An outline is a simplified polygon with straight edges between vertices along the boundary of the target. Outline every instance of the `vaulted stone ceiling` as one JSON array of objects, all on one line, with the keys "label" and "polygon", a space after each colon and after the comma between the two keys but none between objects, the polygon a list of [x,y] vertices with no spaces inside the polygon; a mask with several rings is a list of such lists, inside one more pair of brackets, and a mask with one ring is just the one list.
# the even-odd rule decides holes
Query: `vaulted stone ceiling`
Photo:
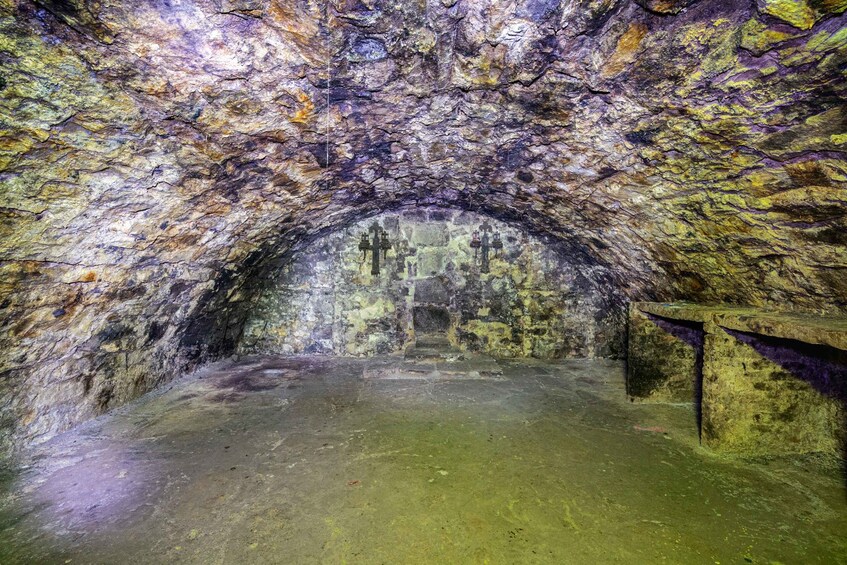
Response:
[{"label": "vaulted stone ceiling", "polygon": [[721,301],[847,312],[847,109],[847,0],[770,0],[727,2],[684,0],[401,0],[135,0],[0,0],[0,183],[0,313],[0,400],[4,438],[39,439],[148,390],[181,368],[231,348],[256,288],[300,243],[369,214],[404,205],[460,206],[516,223],[566,248],[595,278],[633,298]]}]

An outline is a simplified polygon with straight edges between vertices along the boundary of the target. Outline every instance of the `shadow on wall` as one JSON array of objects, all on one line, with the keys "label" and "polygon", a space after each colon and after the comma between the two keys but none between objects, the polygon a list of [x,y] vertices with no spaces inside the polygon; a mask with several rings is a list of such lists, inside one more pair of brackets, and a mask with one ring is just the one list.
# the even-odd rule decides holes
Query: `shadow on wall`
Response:
[{"label": "shadow on wall", "polygon": [[847,404],[847,352],[828,346],[804,343],[799,341],[773,337],[732,330],[725,331],[741,342],[750,346],[763,357],[779,365],[792,375],[804,381],[821,393]]},{"label": "shadow on wall", "polygon": [[[678,320],[647,314],[647,318],[667,333],[686,344],[694,351],[694,363],[690,378],[692,389],[691,400],[694,404],[698,436],[702,440],[703,396],[703,365],[704,343],[704,332],[703,323],[683,320]],[[689,401],[683,397],[682,402]]]},{"label": "shadow on wall", "polygon": [[847,353],[832,347],[732,330],[715,324],[706,331],[702,322],[671,319],[643,312],[636,306],[630,309],[629,330],[629,355],[627,361],[627,392],[633,400],[655,403],[693,403],[701,442],[712,450],[746,457],[814,453],[840,456],[841,467],[847,467]]},{"label": "shadow on wall", "polygon": [[[794,380],[799,394],[803,391],[803,383],[810,386],[819,393],[838,402],[840,410],[831,423],[833,429],[830,433],[837,435],[841,448],[842,470],[845,486],[847,486],[847,351],[823,345],[811,344],[789,339],[778,338],[738,331],[727,330],[727,332],[741,342],[753,348],[757,353],[785,370],[785,375],[774,375],[774,379],[784,379],[789,387]],[[799,402],[785,410],[785,418],[793,418],[795,412],[803,411],[806,407]]]},{"label": "shadow on wall", "polygon": [[[368,355],[399,352],[415,340],[416,331],[446,333],[453,345],[465,350],[481,351],[499,357],[565,358],[570,357],[615,357],[623,353],[624,301],[618,290],[606,282],[614,279],[604,267],[579,263],[555,247],[526,232],[492,218],[465,211],[428,208],[384,213],[323,236],[298,253],[264,289],[247,321],[240,349],[242,353]],[[371,274],[369,259],[358,247],[359,238],[375,220],[384,227],[393,243],[378,277]],[[487,220],[502,237],[504,247],[498,256],[492,251],[489,273],[481,272],[481,253],[470,247],[472,233]]]},{"label": "shadow on wall", "polygon": [[249,298],[260,292],[257,273],[261,273],[263,256],[262,252],[254,252],[241,265],[242,272],[222,271],[216,279],[214,287],[208,290],[200,297],[194,315],[190,317],[181,334],[180,344],[181,358],[180,371],[187,371],[206,361],[222,357],[235,351],[242,337],[249,310]]}]

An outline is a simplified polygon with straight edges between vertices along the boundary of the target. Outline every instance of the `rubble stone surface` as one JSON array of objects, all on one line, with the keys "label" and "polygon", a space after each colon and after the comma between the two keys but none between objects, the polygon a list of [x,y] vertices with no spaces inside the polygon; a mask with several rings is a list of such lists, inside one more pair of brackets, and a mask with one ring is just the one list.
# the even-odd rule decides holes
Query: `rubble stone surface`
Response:
[{"label": "rubble stone surface", "polygon": [[136,397],[186,369],[235,351],[261,282],[312,241],[374,214],[406,206],[436,206],[479,212],[555,241],[559,247],[609,278],[592,282],[634,300],[693,300],[844,313],[847,309],[845,195],[847,146],[845,2],[787,1],[459,0],[389,2],[381,0],[137,0],[0,0],[0,446],[36,442]]}]

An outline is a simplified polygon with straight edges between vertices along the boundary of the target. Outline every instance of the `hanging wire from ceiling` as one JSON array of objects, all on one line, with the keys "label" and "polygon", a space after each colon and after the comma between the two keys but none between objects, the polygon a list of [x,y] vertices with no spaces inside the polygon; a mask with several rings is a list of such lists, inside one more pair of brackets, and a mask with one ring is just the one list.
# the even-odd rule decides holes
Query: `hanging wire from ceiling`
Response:
[{"label": "hanging wire from ceiling", "polygon": [[[325,119],[325,160],[327,169],[330,161],[329,157],[330,151],[330,98],[331,76],[331,62],[332,58],[331,54],[330,39],[329,4],[330,0],[325,0],[324,5],[324,27],[325,41],[326,63],[326,96]],[[329,183],[329,174],[326,177],[326,190],[330,190]]]}]

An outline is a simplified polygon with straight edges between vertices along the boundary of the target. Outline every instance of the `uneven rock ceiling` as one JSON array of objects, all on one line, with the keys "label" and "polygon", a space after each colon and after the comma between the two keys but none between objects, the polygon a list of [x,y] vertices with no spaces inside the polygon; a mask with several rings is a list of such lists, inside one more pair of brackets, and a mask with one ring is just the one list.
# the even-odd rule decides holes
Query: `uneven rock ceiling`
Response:
[{"label": "uneven rock ceiling", "polygon": [[0,0],[0,184],[0,348],[0,399],[9,437],[43,437],[150,388],[176,369],[232,348],[253,292],[301,243],[363,217],[400,206],[440,205],[487,213],[550,239],[631,299],[718,301],[820,311],[847,311],[847,15],[847,0],[773,0],[712,2],[704,0],[133,0]]}]

